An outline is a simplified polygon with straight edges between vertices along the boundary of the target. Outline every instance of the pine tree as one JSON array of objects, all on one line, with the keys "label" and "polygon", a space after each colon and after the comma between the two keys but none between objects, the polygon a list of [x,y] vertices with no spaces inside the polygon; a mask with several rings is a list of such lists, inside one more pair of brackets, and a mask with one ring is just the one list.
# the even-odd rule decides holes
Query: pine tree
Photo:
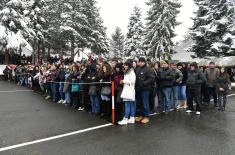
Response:
[{"label": "pine tree", "polygon": [[0,22],[5,31],[5,35],[0,37],[2,43],[3,43],[6,48],[18,49],[22,46],[26,46],[31,49],[31,45],[29,43],[29,38],[32,38],[35,34],[29,25],[30,21],[29,19],[25,17],[25,12],[27,8],[26,6],[26,2],[23,0],[5,0],[5,5],[0,5],[2,6],[2,10],[0,12]]},{"label": "pine tree", "polygon": [[141,9],[137,7],[134,7],[133,13],[131,15],[129,19],[128,32],[126,37],[126,41],[125,50],[128,56],[132,55],[134,57],[138,56],[142,56],[144,55],[143,48],[143,39],[144,33],[143,35],[144,27],[142,23],[141,14]]},{"label": "pine tree", "polygon": [[88,20],[88,22],[90,26],[90,38],[89,36],[88,41],[90,45],[91,50],[95,53],[98,54],[109,51],[108,50],[108,40],[106,34],[106,29],[103,24],[103,21],[100,15],[99,10],[96,6],[96,3],[98,3],[94,0],[83,0],[83,3],[84,13],[86,16]]},{"label": "pine tree", "polygon": [[44,45],[46,41],[46,37],[45,39],[47,28],[47,23],[45,18],[45,14],[46,4],[44,0],[30,0],[32,1],[28,1],[27,6],[28,4],[28,10],[29,10],[26,15],[30,20],[30,25],[35,33],[35,36],[33,37],[31,41],[33,46],[33,50],[35,51],[37,50],[38,59],[40,55],[40,50],[44,48]]},{"label": "pine tree", "polygon": [[111,53],[111,57],[123,57],[124,55],[124,49],[125,41],[125,37],[122,32],[120,28],[118,27],[116,27],[115,31],[111,36],[110,46],[110,50],[112,54]]},{"label": "pine tree", "polygon": [[173,0],[148,0],[150,1],[146,4],[151,7],[150,8],[148,12],[147,22],[147,26],[145,31],[146,35],[145,38],[145,45],[148,51],[148,55],[153,58],[165,59],[169,59],[171,54],[173,50],[174,42],[173,44],[172,38],[176,36],[174,32],[175,27],[179,24],[176,19],[176,18],[179,13],[179,8],[181,7],[181,3],[180,5],[177,0],[171,1]]},{"label": "pine tree", "polygon": [[228,0],[206,0],[208,1],[197,0],[196,3],[199,7],[199,10],[195,13],[198,15],[194,19],[194,24],[193,29],[192,36],[195,41],[195,45],[192,47],[192,51],[194,52],[197,57],[214,56],[218,57],[223,56],[230,56],[235,55],[235,27],[234,23],[235,19],[235,10],[234,3]]}]

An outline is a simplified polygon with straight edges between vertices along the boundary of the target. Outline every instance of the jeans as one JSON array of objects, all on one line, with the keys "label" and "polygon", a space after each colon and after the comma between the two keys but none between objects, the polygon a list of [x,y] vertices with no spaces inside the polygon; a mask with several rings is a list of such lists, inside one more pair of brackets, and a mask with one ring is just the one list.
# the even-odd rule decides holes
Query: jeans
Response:
[{"label": "jeans", "polygon": [[171,95],[173,100],[172,104],[173,102],[173,108],[176,109],[178,105],[178,86],[175,86],[171,88]]},{"label": "jeans", "polygon": [[64,87],[64,83],[60,82],[59,91],[61,100],[65,100],[65,95],[63,91]]},{"label": "jeans", "polygon": [[71,103],[71,93],[70,92],[66,92],[65,95],[65,100],[68,105],[72,104]]},{"label": "jeans", "polygon": [[186,93],[186,86],[181,85],[181,86],[178,87],[178,94],[179,100],[186,101],[187,100]]},{"label": "jeans", "polygon": [[128,116],[132,117],[135,117],[135,111],[136,113],[135,106],[135,101],[125,101],[125,116],[123,117],[128,118],[130,117]]},{"label": "jeans", "polygon": [[137,96],[139,100],[139,102],[141,106],[140,105],[141,109],[141,115],[144,117],[149,117],[150,113],[150,109],[149,106],[150,102],[149,101],[150,91],[149,91],[143,90],[145,91],[137,91]]},{"label": "jeans", "polygon": [[98,96],[90,96],[91,103],[92,113],[99,113],[100,111],[100,101]]},{"label": "jeans", "polygon": [[[162,90],[160,94],[161,101],[159,106],[160,112],[163,112],[164,110],[165,107],[165,111],[168,112],[170,111],[171,105],[170,94],[171,96],[171,88],[162,88]],[[165,106],[164,104],[163,100],[164,102],[165,100]]]},{"label": "jeans", "polygon": [[224,107],[225,108],[226,107],[227,99],[227,95],[225,94],[218,94],[218,97],[219,107]]},{"label": "jeans", "polygon": [[52,83],[52,98],[53,102],[56,102],[57,100],[57,85],[58,87],[57,83]]}]

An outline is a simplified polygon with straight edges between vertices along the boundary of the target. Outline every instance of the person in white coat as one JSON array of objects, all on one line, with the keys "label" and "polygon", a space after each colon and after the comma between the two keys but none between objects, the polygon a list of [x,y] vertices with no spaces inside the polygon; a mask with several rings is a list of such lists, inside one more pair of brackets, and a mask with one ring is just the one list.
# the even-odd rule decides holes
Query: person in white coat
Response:
[{"label": "person in white coat", "polygon": [[136,77],[133,66],[133,61],[129,59],[124,63],[124,80],[120,82],[123,84],[123,90],[121,96],[125,104],[125,112],[124,117],[122,121],[118,122],[119,125],[127,125],[128,123],[133,124],[135,123],[136,104],[135,101],[135,87]]}]

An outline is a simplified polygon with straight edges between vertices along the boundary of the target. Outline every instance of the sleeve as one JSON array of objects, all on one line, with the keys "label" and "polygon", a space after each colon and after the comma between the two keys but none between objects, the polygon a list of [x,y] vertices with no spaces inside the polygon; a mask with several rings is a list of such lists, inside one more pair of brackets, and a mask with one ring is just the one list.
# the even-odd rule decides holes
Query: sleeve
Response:
[{"label": "sleeve", "polygon": [[177,79],[176,80],[177,84],[178,83],[182,82],[183,78],[183,73],[179,70],[177,68],[177,74],[179,78]]}]

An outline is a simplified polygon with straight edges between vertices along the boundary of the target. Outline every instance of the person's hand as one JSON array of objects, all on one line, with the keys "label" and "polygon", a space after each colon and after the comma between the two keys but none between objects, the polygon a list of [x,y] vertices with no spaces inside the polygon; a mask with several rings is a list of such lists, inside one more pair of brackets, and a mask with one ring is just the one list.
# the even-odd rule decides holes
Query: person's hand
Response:
[{"label": "person's hand", "polygon": [[121,79],[120,84],[123,84],[123,80],[122,81]]},{"label": "person's hand", "polygon": [[92,77],[92,80],[96,79],[94,78],[96,77]]}]

